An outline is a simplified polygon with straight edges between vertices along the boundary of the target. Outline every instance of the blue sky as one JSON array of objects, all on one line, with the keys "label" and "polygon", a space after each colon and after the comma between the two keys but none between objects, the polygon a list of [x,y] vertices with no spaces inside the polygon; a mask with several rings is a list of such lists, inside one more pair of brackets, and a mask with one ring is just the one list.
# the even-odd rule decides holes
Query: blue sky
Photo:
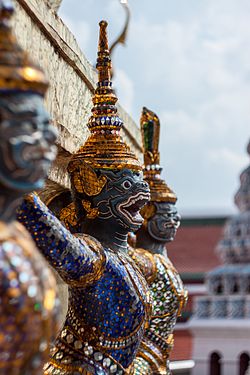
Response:
[{"label": "blue sky", "polygon": [[[113,63],[115,70],[114,84],[121,104],[138,123],[142,106],[146,106],[157,113],[161,121],[161,138],[160,147],[163,176],[178,195],[178,208],[182,214],[229,214],[235,211],[233,196],[239,185],[239,173],[250,162],[245,149],[250,136],[250,2],[246,0],[172,0],[130,0],[129,3],[132,16],[126,47],[118,45],[113,57]],[[98,22],[102,19],[109,21],[109,38],[111,42],[115,39],[124,23],[124,11],[118,0],[63,0],[59,14],[74,34],[83,52],[91,62],[95,64],[98,34]]]}]

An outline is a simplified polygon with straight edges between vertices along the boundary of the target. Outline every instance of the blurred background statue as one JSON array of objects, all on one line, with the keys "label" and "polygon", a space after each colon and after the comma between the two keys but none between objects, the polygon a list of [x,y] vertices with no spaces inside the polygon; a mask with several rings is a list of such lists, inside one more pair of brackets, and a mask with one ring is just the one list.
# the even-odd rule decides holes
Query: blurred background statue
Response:
[{"label": "blurred background statue", "polygon": [[19,219],[28,229],[40,250],[62,278],[69,286],[69,307],[65,323],[51,353],[51,359],[45,368],[45,374],[133,374],[131,366],[144,333],[145,324],[150,320],[151,300],[147,284],[141,273],[127,253],[127,232],[138,230],[143,221],[139,211],[149,199],[149,185],[143,181],[140,164],[135,156],[123,141],[120,134],[123,124],[117,113],[116,103],[117,99],[112,89],[110,78],[111,63],[106,32],[107,23],[103,20],[100,24],[100,33],[97,66],[99,80],[93,98],[92,114],[88,123],[90,134],[87,140],[70,161],[68,169],[71,178],[73,202],[61,210],[60,218],[70,229],[79,233],[73,236],[36,196],[28,197],[19,210]]},{"label": "blurred background statue", "polygon": [[43,366],[48,357],[50,342],[57,329],[56,320],[56,286],[55,281],[47,266],[46,262],[38,252],[33,242],[23,226],[15,221],[15,211],[23,195],[42,187],[50,166],[56,155],[55,139],[56,135],[50,123],[50,119],[43,106],[43,98],[48,86],[43,71],[35,65],[17,43],[12,31],[10,23],[14,10],[10,2],[1,0],[0,5],[0,296],[1,300],[0,309],[0,374],[9,375],[35,375],[42,374]]},{"label": "blurred background statue", "polygon": [[177,318],[180,314],[187,300],[187,292],[184,288],[179,275],[165,253],[165,247],[167,243],[173,240],[180,223],[180,217],[175,206],[177,198],[175,194],[161,178],[160,175],[162,169],[159,164],[160,163],[159,144],[160,123],[156,114],[146,108],[143,108],[141,119],[141,129],[144,151],[144,178],[148,183],[150,187],[151,201],[145,205],[141,212],[144,219],[143,226],[137,231],[135,249],[130,250],[131,255],[146,277],[148,282],[153,299],[153,312],[149,327],[147,328],[135,361],[135,375],[140,374],[149,375],[153,374],[163,375],[170,374],[168,358],[173,347],[173,331]]}]

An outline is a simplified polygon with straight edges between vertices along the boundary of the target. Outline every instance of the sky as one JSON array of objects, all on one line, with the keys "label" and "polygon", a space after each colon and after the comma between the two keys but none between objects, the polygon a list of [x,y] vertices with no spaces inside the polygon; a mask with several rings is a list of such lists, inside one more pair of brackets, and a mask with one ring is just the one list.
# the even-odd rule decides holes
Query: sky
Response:
[{"label": "sky", "polygon": [[[239,174],[249,163],[246,147],[250,137],[250,4],[249,0],[150,0],[128,0],[132,15],[126,46],[119,45],[114,52],[113,63],[115,74],[113,81],[120,103],[130,114],[138,124],[142,107],[145,106],[157,113],[161,122],[161,133],[160,146],[162,175],[178,197],[178,209],[182,215],[229,215],[237,211],[233,201],[234,195],[239,185]],[[63,0],[59,14],[68,27],[74,34],[83,52],[90,62],[95,64],[98,36],[98,24],[101,19],[106,19],[109,23],[108,31],[110,43],[116,39],[124,24],[125,14],[119,0]]]}]

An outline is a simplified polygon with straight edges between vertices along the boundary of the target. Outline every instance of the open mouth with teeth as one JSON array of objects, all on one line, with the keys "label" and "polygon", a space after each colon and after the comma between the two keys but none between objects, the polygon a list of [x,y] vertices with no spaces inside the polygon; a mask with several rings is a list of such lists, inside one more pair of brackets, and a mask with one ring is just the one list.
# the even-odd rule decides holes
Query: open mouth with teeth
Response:
[{"label": "open mouth with teeth", "polygon": [[131,196],[124,202],[123,202],[119,205],[119,209],[126,218],[127,220],[133,224],[138,225],[142,224],[143,220],[142,216],[140,215],[140,211],[143,206],[147,203],[150,198],[150,194],[148,193],[147,193],[140,192],[135,195]]}]

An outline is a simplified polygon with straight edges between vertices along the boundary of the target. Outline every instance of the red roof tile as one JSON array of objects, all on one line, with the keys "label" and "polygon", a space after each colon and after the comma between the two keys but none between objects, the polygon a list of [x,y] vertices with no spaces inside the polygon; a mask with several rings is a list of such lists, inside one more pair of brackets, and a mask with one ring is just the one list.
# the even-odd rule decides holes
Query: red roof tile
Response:
[{"label": "red roof tile", "polygon": [[179,228],[175,240],[167,245],[168,256],[176,268],[181,273],[201,273],[207,272],[221,263],[218,257],[215,253],[215,247],[222,235],[223,225],[193,225],[191,226],[184,226]]},{"label": "red roof tile", "polygon": [[190,332],[186,330],[176,330],[174,333],[174,348],[170,356],[170,360],[173,361],[183,360],[187,360],[192,358],[192,337]]}]

